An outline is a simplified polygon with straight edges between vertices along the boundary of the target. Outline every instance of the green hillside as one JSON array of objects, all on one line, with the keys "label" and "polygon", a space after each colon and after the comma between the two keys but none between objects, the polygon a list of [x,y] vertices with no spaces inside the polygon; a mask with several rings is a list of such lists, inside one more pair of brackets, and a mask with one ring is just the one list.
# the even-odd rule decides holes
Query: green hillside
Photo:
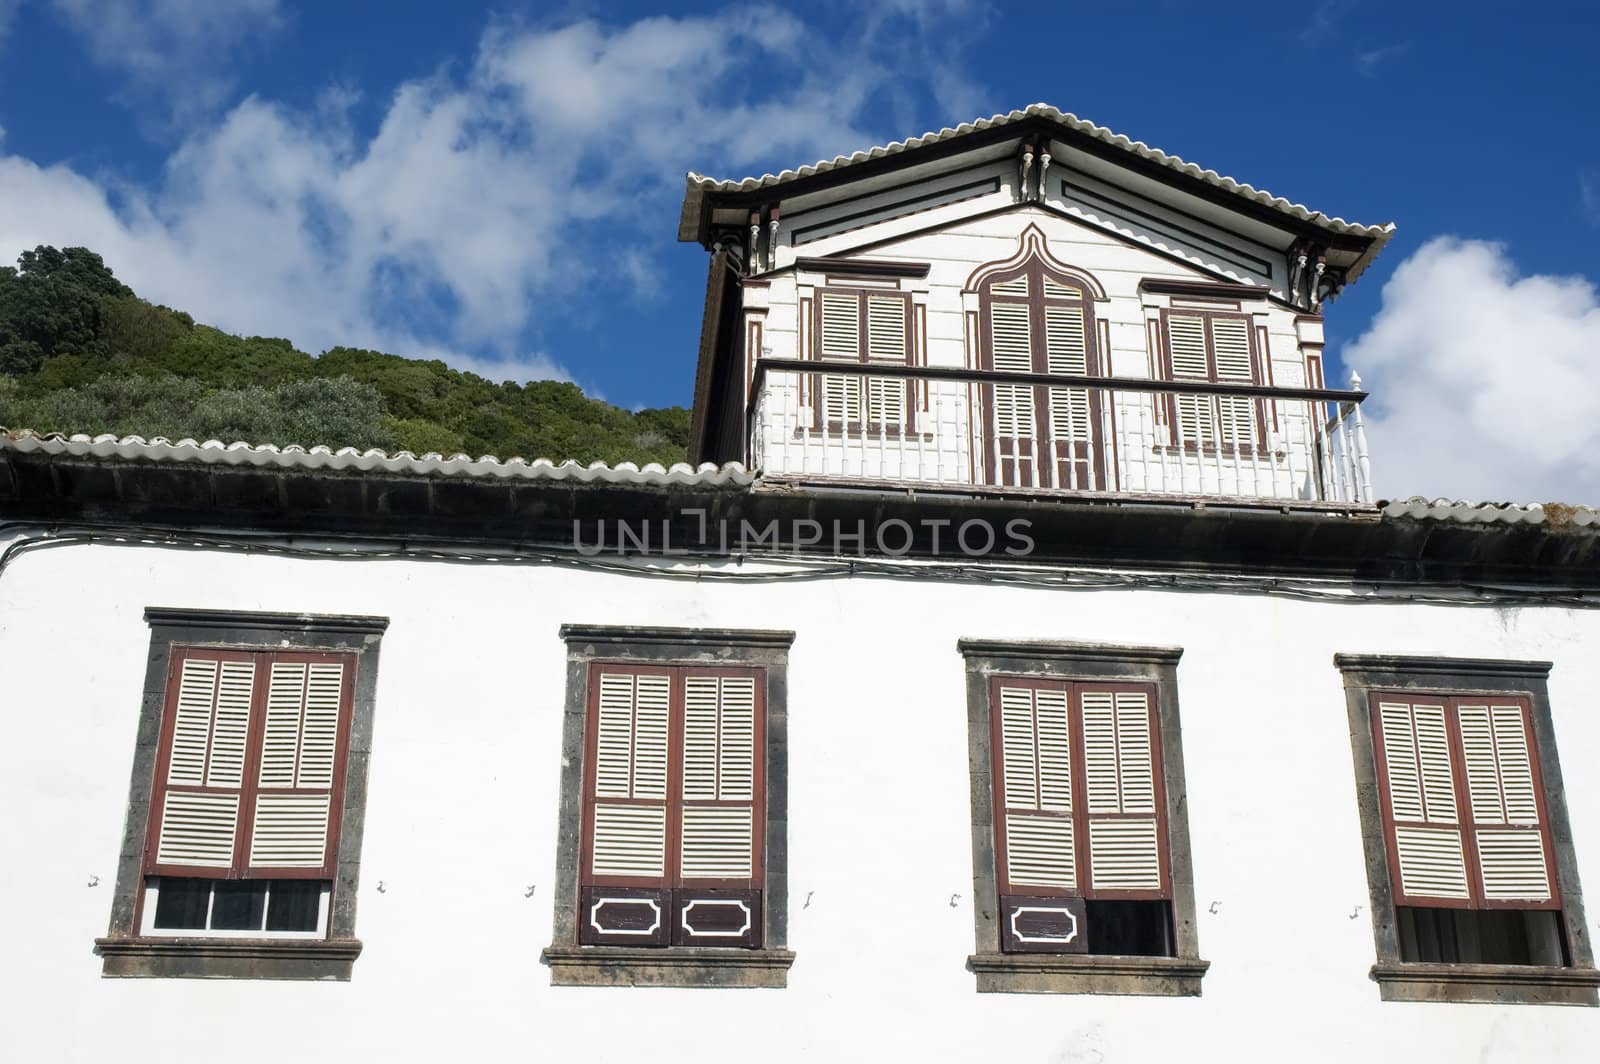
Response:
[{"label": "green hillside", "polygon": [[341,446],[512,457],[668,463],[685,459],[690,414],[682,406],[629,412],[587,397],[573,383],[495,383],[437,362],[338,346],[314,357],[283,339],[236,336],[196,322],[189,314],[146,302],[114,277],[99,255],[85,248],[40,247],[21,255],[17,267],[0,267],[0,426],[72,433],[110,433],[262,443]]}]

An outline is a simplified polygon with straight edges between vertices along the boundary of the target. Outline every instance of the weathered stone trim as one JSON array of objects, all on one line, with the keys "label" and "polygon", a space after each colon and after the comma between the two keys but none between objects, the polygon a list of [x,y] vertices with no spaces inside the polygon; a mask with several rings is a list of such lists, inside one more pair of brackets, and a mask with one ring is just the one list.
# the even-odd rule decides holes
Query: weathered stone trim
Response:
[{"label": "weathered stone trim", "polygon": [[1209,962],[1184,958],[992,953],[969,956],[966,965],[977,977],[977,992],[1020,993],[1062,993],[1160,996],[1201,996],[1201,979],[1210,966]]},{"label": "weathered stone trim", "polygon": [[[317,615],[151,607],[144,612],[152,632],[129,787],[129,799],[107,937],[97,940],[96,950],[104,959],[103,976],[200,975],[206,977],[347,979],[360,947],[354,932],[381,637],[388,618],[350,615]],[[139,895],[143,889],[142,859],[150,812],[150,802],[171,653],[175,645],[233,646],[259,650],[290,649],[349,652],[357,657],[351,733],[346,768],[339,847],[326,940],[216,940],[140,938],[135,920]],[[251,950],[265,951],[271,962],[241,963]],[[346,955],[342,972],[327,959]],[[310,974],[298,975],[289,970],[298,964]]]},{"label": "weathered stone trim", "polygon": [[772,948],[757,950],[720,950],[693,948],[653,949],[553,945],[542,951],[540,960],[551,968],[552,986],[632,986],[784,988],[796,954],[788,949]]},{"label": "weathered stone trim", "polygon": [[957,641],[958,650],[966,657],[997,657],[1030,658],[1045,660],[1100,661],[1146,664],[1176,664],[1182,656],[1183,648],[1171,647],[1137,646],[1040,640],[1001,640],[964,638]]},{"label": "weathered stone trim", "polygon": [[795,635],[793,631],[771,630],[663,627],[647,626],[610,626],[583,624],[563,624],[559,630],[560,637],[570,644],[583,643],[604,646],[632,647],[661,644],[699,648],[710,646],[787,648],[792,645]]},{"label": "weathered stone trim", "polygon": [[[1335,654],[1333,663],[1343,674],[1354,771],[1378,961],[1371,973],[1383,1000],[1575,1004],[1597,1005],[1594,985],[1600,984],[1600,973],[1595,972],[1548,693],[1549,662],[1488,659]],[[1497,693],[1521,695],[1529,701],[1556,859],[1556,878],[1562,897],[1561,918],[1572,964],[1568,967],[1436,964],[1402,961],[1376,774],[1369,693],[1381,689],[1442,693]]]},{"label": "weathered stone trim", "polygon": [[238,978],[288,980],[350,980],[355,959],[363,948],[357,939],[324,940],[150,939],[97,938],[95,952],[104,958],[103,975],[121,977]]},{"label": "weathered stone trim", "polygon": [[[972,849],[974,877],[975,952],[966,965],[976,974],[978,992],[1102,993],[1194,996],[1209,964],[1199,956],[1176,673],[1181,648],[1036,641],[961,639],[956,646],[966,659]],[[1067,680],[1148,682],[1156,687],[1166,796],[1175,957],[1132,957],[1001,953],[993,830],[993,788],[991,775],[989,677],[998,674]]]},{"label": "weathered stone trim", "polygon": [[[563,625],[559,630],[569,649],[564,709],[553,940],[540,959],[550,967],[553,985],[781,986],[794,955],[787,950],[787,659],[793,631],[580,625]],[[577,909],[582,796],[582,771],[587,713],[589,665],[597,660],[692,665],[742,665],[765,669],[767,821],[764,841],[765,881],[762,893],[765,950],[652,949],[578,946]],[[726,974],[741,960],[747,967],[764,965],[765,975],[735,978]],[[775,971],[769,962],[753,958],[789,958]]]},{"label": "weathered stone trim", "polygon": [[1600,971],[1592,969],[1534,967],[1530,966],[1403,963],[1378,963],[1371,970],[1371,978],[1379,984],[1381,998],[1386,1001],[1431,1002],[1480,1002],[1593,1006],[1600,1004]]}]

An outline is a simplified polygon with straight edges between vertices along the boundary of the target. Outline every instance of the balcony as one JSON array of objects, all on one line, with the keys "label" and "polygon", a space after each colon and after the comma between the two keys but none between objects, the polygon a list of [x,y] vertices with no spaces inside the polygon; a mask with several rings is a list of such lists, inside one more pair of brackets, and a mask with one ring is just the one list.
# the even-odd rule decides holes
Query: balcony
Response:
[{"label": "balcony", "polygon": [[769,481],[823,482],[1089,497],[1346,509],[1372,506],[1370,469],[1360,411],[1365,392],[1118,378],[1066,376],[767,358],[756,362],[747,417],[747,463]]}]

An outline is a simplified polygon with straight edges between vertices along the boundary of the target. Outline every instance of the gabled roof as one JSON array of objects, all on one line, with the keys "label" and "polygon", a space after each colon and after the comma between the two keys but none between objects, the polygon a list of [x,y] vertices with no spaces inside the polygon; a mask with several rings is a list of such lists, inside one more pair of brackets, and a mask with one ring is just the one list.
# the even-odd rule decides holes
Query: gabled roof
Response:
[{"label": "gabled roof", "polygon": [[1369,226],[1319,212],[1149,146],[1044,103],[1036,103],[1026,108],[985,118],[791,170],[734,180],[719,180],[690,171],[680,221],[679,240],[704,242],[708,235],[711,198],[738,197],[781,188],[789,196],[847,170],[864,169],[874,162],[885,168],[913,164],[937,150],[961,149],[969,143],[974,147],[1023,132],[1014,128],[1030,122],[1054,127],[1051,134],[1064,141],[1125,155],[1130,162],[1167,171],[1173,182],[1238,199],[1239,204],[1281,215],[1285,221],[1314,228],[1331,236],[1366,238],[1380,245],[1394,232],[1393,222]]}]

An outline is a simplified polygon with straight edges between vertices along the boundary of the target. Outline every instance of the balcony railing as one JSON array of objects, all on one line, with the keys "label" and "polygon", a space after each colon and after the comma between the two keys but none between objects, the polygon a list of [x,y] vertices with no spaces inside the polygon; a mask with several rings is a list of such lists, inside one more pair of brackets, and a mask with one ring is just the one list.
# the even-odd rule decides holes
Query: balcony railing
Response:
[{"label": "balcony railing", "polygon": [[1118,496],[1371,505],[1370,469],[1359,405],[1365,397],[1354,375],[1350,391],[1114,378],[993,372],[949,368],[765,359],[756,364],[747,419],[748,464],[768,477]]}]

